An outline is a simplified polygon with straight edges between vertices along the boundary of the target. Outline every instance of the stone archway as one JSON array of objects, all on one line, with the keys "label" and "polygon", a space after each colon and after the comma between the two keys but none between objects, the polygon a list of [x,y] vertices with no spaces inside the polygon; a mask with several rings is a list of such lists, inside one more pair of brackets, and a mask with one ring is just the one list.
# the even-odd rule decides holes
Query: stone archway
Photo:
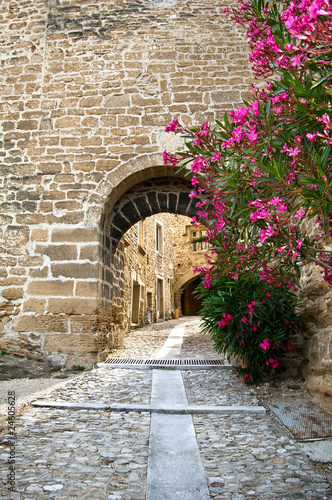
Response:
[{"label": "stone archway", "polygon": [[196,275],[192,269],[191,269],[175,283],[175,288],[174,292],[175,298],[175,308],[180,309],[178,310],[183,312],[181,313],[185,315],[185,314],[183,310],[183,300],[184,302],[183,295],[184,291],[189,287],[191,287],[196,281],[200,280],[199,276]]},{"label": "stone archway", "polygon": [[[169,166],[159,165],[153,166],[150,159],[145,158],[145,162],[139,161],[136,166],[133,162],[121,171],[123,175],[127,171],[127,177],[123,176],[117,184],[113,186],[105,202],[103,214],[101,220],[99,290],[98,301],[100,305],[99,314],[99,358],[101,359],[106,356],[108,348],[121,343],[124,324],[124,300],[123,296],[124,280],[124,256],[121,238],[127,230],[137,222],[155,214],[165,212],[193,217],[197,212],[195,205],[197,200],[188,198],[192,188],[188,171],[176,174],[174,169]],[[113,184],[116,178],[112,171]]]}]

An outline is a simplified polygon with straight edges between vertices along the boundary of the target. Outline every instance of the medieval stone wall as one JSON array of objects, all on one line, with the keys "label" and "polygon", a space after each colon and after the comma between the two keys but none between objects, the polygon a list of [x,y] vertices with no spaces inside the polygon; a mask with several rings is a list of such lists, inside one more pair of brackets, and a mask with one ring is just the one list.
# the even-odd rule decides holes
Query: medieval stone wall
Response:
[{"label": "medieval stone wall", "polygon": [[[120,245],[115,264],[101,266],[109,236],[105,229],[116,200],[136,183],[160,176],[175,176],[167,169],[160,170],[164,148],[176,149],[178,143],[164,133],[164,126],[176,117],[186,124],[213,119],[240,102],[247,95],[250,78],[246,41],[238,27],[231,25],[221,12],[225,4],[203,0],[170,2],[110,0],[99,2],[84,0],[3,0],[0,7],[2,60],[1,65],[2,102],[0,115],[2,138],[2,187],[0,212],[2,228],[1,262],[2,296],[1,349],[48,359],[59,364],[91,364],[100,350],[107,352],[109,342],[119,342],[121,292],[119,288],[112,299],[106,300],[101,284],[112,283],[114,266],[119,269],[124,265]],[[113,298],[120,301],[116,310],[112,309]],[[123,283],[123,273],[120,269],[119,284]]]}]

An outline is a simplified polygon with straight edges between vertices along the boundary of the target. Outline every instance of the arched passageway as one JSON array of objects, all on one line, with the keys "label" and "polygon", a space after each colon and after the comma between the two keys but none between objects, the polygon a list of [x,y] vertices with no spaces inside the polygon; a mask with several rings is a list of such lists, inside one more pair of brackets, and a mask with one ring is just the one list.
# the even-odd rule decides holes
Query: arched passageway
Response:
[{"label": "arched passageway", "polygon": [[201,282],[201,278],[197,277],[188,283],[183,290],[181,297],[181,311],[183,316],[189,316],[198,315],[201,308],[201,299],[197,298],[194,293],[197,288]]},{"label": "arched passageway", "polygon": [[189,194],[192,188],[189,176],[185,177],[183,173],[177,175],[171,166],[148,166],[122,178],[118,185],[111,192],[105,204],[101,227],[101,251],[99,289],[100,295],[99,299],[101,320],[106,322],[107,333],[104,339],[104,350],[115,341],[109,336],[121,336],[120,332],[126,328],[125,316],[126,306],[124,302],[124,245],[121,238],[135,223],[152,215],[165,212],[193,217],[197,212],[195,205],[197,200],[189,198]]}]

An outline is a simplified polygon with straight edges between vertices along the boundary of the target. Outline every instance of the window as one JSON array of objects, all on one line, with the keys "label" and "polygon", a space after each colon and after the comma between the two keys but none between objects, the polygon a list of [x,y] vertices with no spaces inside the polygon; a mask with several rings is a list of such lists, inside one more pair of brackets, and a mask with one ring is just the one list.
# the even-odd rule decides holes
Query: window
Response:
[{"label": "window", "polygon": [[157,284],[156,282],[157,288],[157,319],[165,318],[164,317],[164,284],[163,279],[157,278]]},{"label": "window", "polygon": [[163,252],[163,236],[162,225],[161,225],[158,223],[156,223],[156,251],[160,254],[164,253]]},{"label": "window", "polygon": [[144,245],[144,220],[140,220],[138,224],[138,243],[143,249]]},{"label": "window", "polygon": [[[208,243],[205,241],[193,241],[192,244],[192,251],[195,252],[202,250],[206,250],[208,247]],[[197,239],[206,236],[207,231],[191,231],[191,239]]]}]

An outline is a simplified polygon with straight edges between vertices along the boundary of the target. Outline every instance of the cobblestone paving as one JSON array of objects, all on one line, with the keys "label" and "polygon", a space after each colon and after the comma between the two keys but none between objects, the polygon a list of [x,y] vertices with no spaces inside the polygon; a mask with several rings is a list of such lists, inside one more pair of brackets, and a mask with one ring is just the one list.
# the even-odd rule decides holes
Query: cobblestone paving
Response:
[{"label": "cobblestone paving", "polygon": [[183,370],[182,375],[189,405],[259,405],[258,401],[252,391],[247,387],[243,387],[242,383],[236,383],[234,373],[230,368],[217,368],[208,370]]},{"label": "cobblestone paving", "polygon": [[[16,493],[9,492],[5,484],[9,468],[9,437],[5,436],[0,444],[0,497],[12,500],[34,500],[40,498],[63,500],[79,498],[93,500],[145,500],[150,420],[150,413],[38,408],[31,407],[17,421],[16,457]],[[235,500],[246,499],[332,499],[332,493],[326,480],[320,476],[287,431],[273,415],[224,415],[206,414],[193,417],[198,444],[208,481],[211,498]],[[112,403],[149,403],[151,391],[151,371],[98,368],[69,381],[45,397],[49,401]],[[226,367],[219,370],[183,370],[182,374],[189,404],[206,405],[221,405],[225,404],[256,405],[257,400],[253,392],[236,378],[232,370]],[[210,342],[203,336],[204,352],[200,351],[198,321],[187,319],[151,325],[146,329],[136,330],[126,339],[125,348],[113,353],[117,357],[152,357],[162,346],[173,327],[184,322],[187,326],[181,354],[190,357],[216,357]]]},{"label": "cobblestone paving", "polygon": [[[79,498],[90,499],[143,499],[145,495],[150,417],[148,413],[109,413],[105,411],[65,410],[32,409],[21,418],[16,450],[17,461],[16,470],[17,493],[10,494],[2,489],[3,498],[31,500],[42,497],[60,500]],[[5,472],[5,465],[1,470]]]},{"label": "cobblestone paving", "polygon": [[223,355],[217,354],[213,346],[213,344],[209,335],[201,332],[200,323],[197,319],[189,320],[185,323],[189,326],[186,329],[183,341],[181,352],[179,358],[183,358],[188,357],[188,358],[207,359],[221,359],[225,360],[225,364],[227,364],[227,361]]},{"label": "cobblestone paving", "polygon": [[152,358],[163,345],[174,327],[178,324],[176,320],[172,320],[167,322],[147,325],[142,328],[133,330],[124,338],[123,347],[114,350],[109,356],[110,358],[119,357],[146,359]]},{"label": "cobblestone paving", "polygon": [[75,380],[68,382],[63,386],[53,391],[45,397],[45,401],[53,401],[84,403],[90,403],[111,404],[115,403],[128,404],[141,403],[150,404],[152,374],[152,370],[133,370],[100,368],[78,376]]},{"label": "cobblestone paving", "polygon": [[326,481],[314,472],[305,456],[300,451],[296,444],[273,417],[257,415],[253,416],[223,416],[209,415],[208,419],[198,416],[193,417],[199,448],[209,483],[211,498],[218,499],[276,499],[280,500],[297,499],[323,499],[332,498],[332,494]]}]

